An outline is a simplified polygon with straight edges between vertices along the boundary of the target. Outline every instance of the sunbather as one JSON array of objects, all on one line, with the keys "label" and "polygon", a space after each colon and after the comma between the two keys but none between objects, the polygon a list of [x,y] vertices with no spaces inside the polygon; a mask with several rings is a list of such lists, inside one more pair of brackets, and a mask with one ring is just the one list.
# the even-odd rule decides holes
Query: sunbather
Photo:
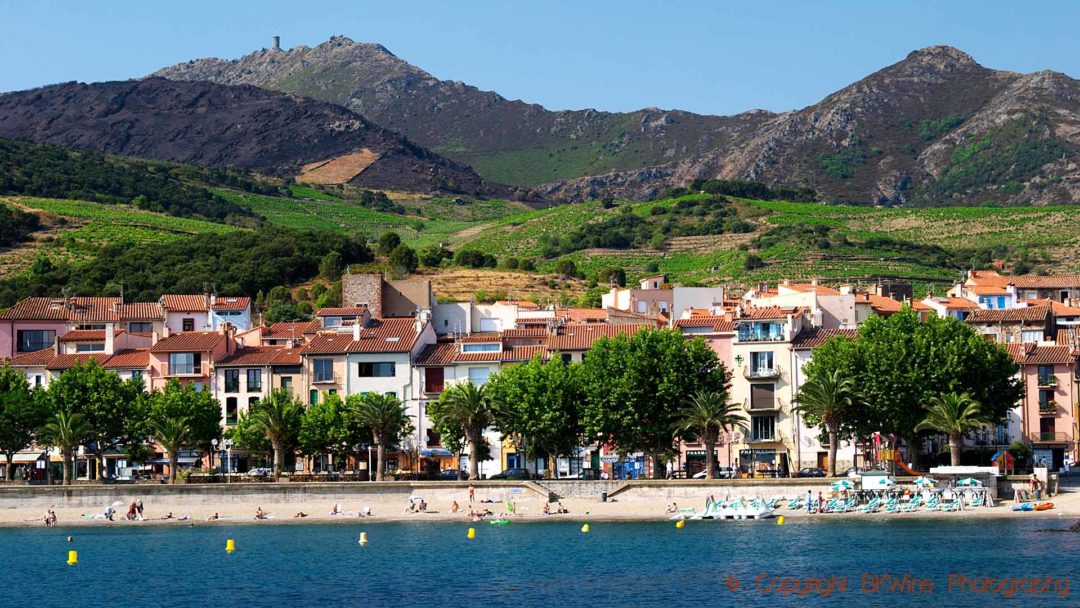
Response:
[{"label": "sunbather", "polygon": [[258,506],[254,518],[254,519],[259,520],[263,520],[267,519],[268,514],[260,508],[262,506]]}]

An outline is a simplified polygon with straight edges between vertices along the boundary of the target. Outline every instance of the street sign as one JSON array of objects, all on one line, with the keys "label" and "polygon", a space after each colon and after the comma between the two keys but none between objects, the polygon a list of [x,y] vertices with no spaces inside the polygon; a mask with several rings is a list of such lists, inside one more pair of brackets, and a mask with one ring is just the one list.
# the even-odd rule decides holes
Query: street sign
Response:
[{"label": "street sign", "polygon": [[620,460],[618,456],[601,456],[600,460],[604,463],[615,463]]}]

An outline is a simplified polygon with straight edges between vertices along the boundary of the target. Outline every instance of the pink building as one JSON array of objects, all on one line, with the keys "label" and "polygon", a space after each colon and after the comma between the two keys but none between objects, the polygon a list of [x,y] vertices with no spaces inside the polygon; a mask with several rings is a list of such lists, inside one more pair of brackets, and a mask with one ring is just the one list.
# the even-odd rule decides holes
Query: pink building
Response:
[{"label": "pink building", "polygon": [[166,335],[149,348],[149,390],[162,390],[169,380],[175,378],[186,384],[195,383],[197,389],[207,388],[211,386],[211,377],[214,363],[235,352],[237,348],[231,327],[224,327],[217,331],[200,331],[169,334],[166,328]]},{"label": "pink building", "polygon": [[1020,406],[1021,427],[1025,442],[1031,445],[1037,460],[1044,458],[1054,471],[1063,466],[1065,455],[1071,455],[1072,462],[1077,462],[1077,423],[1074,406],[1076,399],[1073,377],[1076,366],[1076,359],[1070,346],[1025,343],[1007,345],[1008,352],[1020,366],[1020,375],[1024,391]]}]

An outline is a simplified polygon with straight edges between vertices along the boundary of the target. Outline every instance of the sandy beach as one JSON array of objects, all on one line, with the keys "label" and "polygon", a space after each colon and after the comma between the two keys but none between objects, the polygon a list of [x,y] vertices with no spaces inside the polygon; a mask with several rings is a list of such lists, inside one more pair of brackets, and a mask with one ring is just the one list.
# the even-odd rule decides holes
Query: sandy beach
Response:
[{"label": "sandy beach", "polygon": [[[457,495],[424,497],[428,504],[427,512],[407,512],[409,501],[396,496],[359,495],[352,499],[344,498],[336,504],[344,514],[331,515],[336,503],[302,497],[258,501],[249,497],[216,504],[193,505],[170,501],[168,496],[159,495],[151,499],[139,495],[138,486],[133,486],[129,495],[115,501],[114,521],[87,517],[102,513],[106,504],[97,509],[79,508],[54,508],[59,526],[232,525],[239,524],[270,525],[306,523],[452,522],[473,523],[468,514],[471,508],[481,511],[486,509],[495,515],[485,518],[490,520],[508,512],[506,503],[487,498],[483,485],[476,488],[476,501],[471,506],[465,488]],[[604,503],[596,498],[567,498],[560,502],[569,513],[543,515],[544,500],[540,497],[524,496],[514,500],[515,513],[507,517],[514,522],[557,521],[666,521],[673,516],[666,510],[673,501],[666,499],[644,499],[620,500],[617,496]],[[803,510],[785,509],[782,502],[777,514],[793,520],[804,518],[914,518],[967,519],[974,517],[1006,517],[1074,520],[1080,517],[1080,493],[1064,487],[1063,492],[1048,499],[1055,508],[1040,512],[1015,512],[1011,510],[1012,500],[999,500],[993,508],[969,508],[960,512],[875,513],[871,514],[854,513],[809,515]],[[0,527],[44,527],[42,519],[45,509],[16,507],[0,509]],[[125,518],[130,502],[142,498],[144,505],[144,521],[129,521]],[[704,508],[703,500],[677,502],[679,508],[694,507],[699,513]],[[260,507],[267,515],[267,519],[255,519],[255,513]],[[369,508],[371,516],[359,517],[358,512]],[[451,509],[454,501],[460,506],[456,513]],[[549,503],[549,509],[554,512],[558,503]],[[294,517],[298,513],[304,513],[306,517]]]}]

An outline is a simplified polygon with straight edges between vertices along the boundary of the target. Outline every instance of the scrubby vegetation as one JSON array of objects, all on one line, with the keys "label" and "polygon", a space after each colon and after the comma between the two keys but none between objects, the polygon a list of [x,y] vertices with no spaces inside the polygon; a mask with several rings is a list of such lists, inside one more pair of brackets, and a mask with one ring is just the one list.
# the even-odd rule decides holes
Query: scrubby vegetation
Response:
[{"label": "scrubby vegetation", "polygon": [[10,246],[20,242],[39,227],[39,219],[36,215],[26,213],[0,203],[0,246]]}]

